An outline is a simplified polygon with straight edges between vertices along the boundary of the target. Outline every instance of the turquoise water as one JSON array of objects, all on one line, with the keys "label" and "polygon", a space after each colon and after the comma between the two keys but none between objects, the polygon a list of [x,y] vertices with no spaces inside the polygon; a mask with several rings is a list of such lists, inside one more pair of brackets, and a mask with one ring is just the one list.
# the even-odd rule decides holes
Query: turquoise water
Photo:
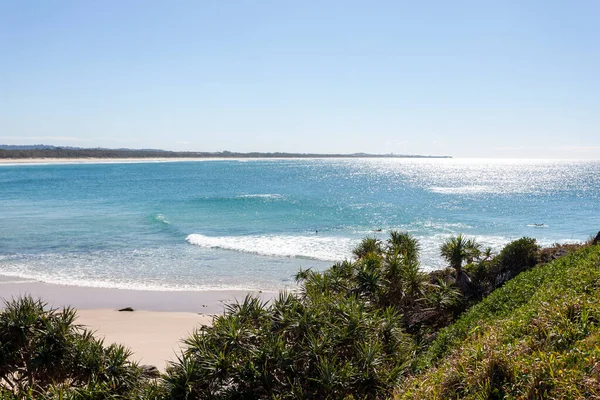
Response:
[{"label": "turquoise water", "polygon": [[421,263],[425,270],[444,266],[438,254],[439,244],[449,235],[463,232],[496,249],[509,241],[524,236],[536,237],[542,244],[581,241],[600,230],[600,161],[413,159],[308,159],[304,160],[266,160],[45,165],[0,165],[0,274],[84,286],[164,290],[245,289],[273,290],[293,284],[292,277],[299,267],[322,269],[350,255],[351,248],[367,234],[385,238],[388,229],[408,230],[419,238],[423,249]]}]

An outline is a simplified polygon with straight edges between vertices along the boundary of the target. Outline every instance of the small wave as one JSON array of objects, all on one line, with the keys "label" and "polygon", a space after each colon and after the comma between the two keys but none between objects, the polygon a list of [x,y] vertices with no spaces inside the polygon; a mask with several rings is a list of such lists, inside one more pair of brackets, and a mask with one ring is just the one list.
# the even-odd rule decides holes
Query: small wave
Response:
[{"label": "small wave", "polygon": [[536,223],[532,224],[527,224],[527,227],[540,228],[548,228],[549,226],[545,224],[541,223]]},{"label": "small wave", "polygon": [[499,193],[503,192],[493,187],[488,186],[476,185],[471,186],[449,187],[432,187],[428,189],[434,193],[445,194],[482,194]]},{"label": "small wave", "polygon": [[153,220],[159,222],[169,225],[170,223],[170,222],[164,214],[155,214],[157,215],[153,216]]},{"label": "small wave", "polygon": [[423,220],[421,221],[417,221],[411,224],[411,227],[423,228],[430,229],[446,231],[452,231],[468,229],[472,229],[472,226],[464,223],[456,222],[447,222],[428,220]]},{"label": "small wave", "polygon": [[280,194],[246,194],[242,195],[236,196],[236,198],[246,198],[250,199],[254,198],[269,199],[280,199],[284,198],[284,196]]},{"label": "small wave", "polygon": [[18,284],[44,283],[80,287],[151,291],[213,291],[230,290],[253,291],[277,291],[279,286],[277,278],[288,277],[287,273],[281,276],[265,275],[250,275],[246,272],[232,275],[229,270],[205,268],[209,265],[204,264],[198,269],[198,256],[194,259],[182,257],[183,263],[174,265],[172,261],[181,257],[181,253],[157,249],[138,251],[74,253],[15,254],[0,265],[0,286],[5,283]]},{"label": "small wave", "polygon": [[[178,284],[166,282],[159,282],[153,283],[140,280],[123,280],[91,279],[80,278],[76,276],[49,274],[25,270],[23,271],[11,271],[10,276],[16,278],[20,278],[20,280],[6,281],[1,281],[0,285],[5,284],[20,284],[43,283],[76,287],[113,289],[143,291],[164,292],[186,292],[209,291],[276,291],[277,288],[269,288],[230,284],[231,283],[219,284]],[[2,273],[1,276],[7,276]]]},{"label": "small wave", "polygon": [[24,284],[29,284],[37,282],[36,280],[30,279],[14,279],[20,277],[7,277],[4,279],[0,279],[0,285]]},{"label": "small wave", "polygon": [[351,256],[351,249],[355,243],[352,239],[339,237],[310,236],[273,235],[251,236],[235,236],[213,237],[196,234],[190,234],[186,239],[189,243],[201,247],[243,252],[267,256],[304,258],[328,261],[342,260]]}]

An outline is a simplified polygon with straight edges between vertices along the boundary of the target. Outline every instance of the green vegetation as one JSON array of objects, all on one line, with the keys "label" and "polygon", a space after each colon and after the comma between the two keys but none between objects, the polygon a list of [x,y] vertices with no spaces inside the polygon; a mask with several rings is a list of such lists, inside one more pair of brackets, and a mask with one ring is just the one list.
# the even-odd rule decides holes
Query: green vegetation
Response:
[{"label": "green vegetation", "polygon": [[472,239],[468,239],[459,234],[460,235],[451,237],[444,242],[440,249],[441,256],[449,262],[451,268],[455,269],[456,275],[455,281],[457,286],[461,289],[464,294],[469,294],[471,291],[471,279],[462,269],[463,262],[466,260],[470,263],[481,254],[480,248],[481,246]]},{"label": "green vegetation", "polygon": [[[473,342],[473,335],[484,337],[503,318],[512,317],[521,322],[524,314],[538,316],[540,311],[527,307],[546,281],[556,289],[571,275],[571,271],[596,265],[591,261],[585,262],[588,252],[576,253],[579,258],[562,261],[562,270],[554,264],[539,267],[502,286],[507,279],[534,266],[539,258],[539,249],[533,239],[525,238],[512,242],[495,257],[472,240],[461,236],[449,238],[441,249],[452,268],[427,275],[421,272],[418,263],[419,243],[407,233],[391,232],[386,242],[367,237],[354,249],[355,260],[338,263],[322,273],[301,270],[297,275],[300,291],[296,294],[282,294],[270,307],[253,298],[246,298],[244,302],[230,307],[225,315],[216,319],[213,327],[203,328],[186,341],[188,349],[169,371],[165,380],[169,398],[210,398],[221,399],[244,398],[390,398],[395,395],[404,398],[463,398],[472,394],[476,398],[501,398],[506,395],[528,398],[552,391],[548,381],[536,381],[538,374],[529,382],[524,374],[517,380],[511,378],[521,365],[508,363],[512,354],[495,342],[482,344],[478,351],[499,349],[495,358],[482,367],[474,361],[475,368],[452,372],[441,390],[432,389],[429,374],[458,352],[466,362],[471,362],[473,355],[459,350],[463,344]],[[557,341],[569,348],[566,341],[585,340],[593,330],[596,317],[578,303],[571,303],[571,321],[586,329],[574,328]],[[459,290],[455,283],[460,273],[464,274],[469,290]],[[549,319],[545,327],[560,332],[567,327]],[[580,392],[557,392],[559,397],[567,398],[574,393],[590,394],[596,391],[579,388]],[[514,338],[520,334],[515,325],[508,325],[507,330]],[[546,348],[540,347],[529,365],[542,356]],[[589,369],[580,374],[583,380],[590,378]],[[535,368],[545,368],[545,361],[539,361]],[[584,323],[580,318],[577,310],[584,310]],[[468,274],[472,270],[478,274],[472,280]],[[544,298],[545,304],[553,304],[550,299]],[[489,297],[479,300],[498,287]],[[594,346],[588,346],[589,352],[594,352]],[[503,387],[507,381],[514,386]]]},{"label": "green vegetation", "polygon": [[19,299],[7,301],[0,317],[0,399],[22,399],[55,398],[66,399],[143,398],[145,394],[153,394],[153,385],[146,382],[137,366],[127,360],[131,353],[122,346],[113,344],[105,347],[103,341],[94,338],[90,332],[75,324],[76,311],[69,308],[59,310],[48,308],[47,304],[29,297],[24,297]]},{"label": "green vegetation", "polygon": [[352,398],[356,399],[403,398],[425,399],[468,398],[597,398],[600,394],[600,325],[600,246],[557,246],[541,250],[532,238],[523,238],[510,243],[497,255],[461,235],[449,238],[441,247],[441,254],[448,262],[450,268],[426,274],[419,269],[419,244],[409,233],[392,231],[386,241],[366,237],[354,250],[354,259],[337,263],[323,273],[304,269],[297,274],[298,290],[293,293],[283,292],[268,305],[251,296],[228,307],[223,315],[215,318],[211,327],[202,327],[184,341],[186,349],[159,380],[145,378],[136,364],[127,361],[128,351],[119,345],[106,346],[74,323],[75,313],[72,309],[54,310],[28,297],[8,302],[0,317],[0,398],[95,399],[251,399]]},{"label": "green vegetation", "polygon": [[350,396],[361,398],[377,398],[390,396],[402,377],[411,367],[417,348],[415,341],[404,329],[406,312],[422,297],[427,276],[418,270],[417,242],[408,235],[394,232],[386,244],[372,238],[365,239],[355,250],[356,262],[343,261],[321,274],[310,270],[298,272],[297,279],[301,284],[299,294],[283,293],[270,305],[263,304],[256,298],[248,297],[241,303],[229,307],[225,315],[216,318],[212,327],[204,327],[184,342],[189,348],[169,371],[165,380],[170,398],[221,398],[343,398]]},{"label": "green vegetation", "polygon": [[457,322],[443,330],[424,355],[420,372],[404,381],[397,393],[397,398],[416,399],[442,399],[459,398],[472,399],[529,398],[578,399],[598,398],[600,394],[600,349],[598,345],[600,334],[600,248],[596,246],[582,250],[521,274],[468,311]]}]

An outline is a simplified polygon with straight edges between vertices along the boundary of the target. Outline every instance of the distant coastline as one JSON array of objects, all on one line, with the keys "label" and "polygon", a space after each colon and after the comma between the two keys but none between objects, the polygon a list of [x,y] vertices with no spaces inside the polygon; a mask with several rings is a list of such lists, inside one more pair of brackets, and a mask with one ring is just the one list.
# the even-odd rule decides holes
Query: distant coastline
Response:
[{"label": "distant coastline", "polygon": [[0,160],[6,161],[34,159],[42,161],[51,159],[55,160],[94,159],[98,160],[105,159],[124,159],[128,160],[153,159],[161,160],[172,159],[228,159],[251,158],[264,158],[268,159],[277,158],[453,158],[446,155],[424,155],[386,154],[354,153],[349,154],[315,153],[258,152],[250,152],[246,153],[225,151],[219,152],[200,152],[174,151],[150,149],[122,149],[88,148],[61,147],[42,145],[25,146],[11,145],[0,145]]}]

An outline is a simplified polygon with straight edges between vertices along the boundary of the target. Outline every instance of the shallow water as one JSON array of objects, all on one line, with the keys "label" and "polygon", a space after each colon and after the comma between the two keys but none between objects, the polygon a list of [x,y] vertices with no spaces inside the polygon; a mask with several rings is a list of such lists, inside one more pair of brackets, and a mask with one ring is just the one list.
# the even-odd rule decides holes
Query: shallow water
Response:
[{"label": "shallow water", "polygon": [[600,229],[600,161],[415,159],[307,159],[299,160],[265,160],[45,165],[0,165],[0,273],[50,282],[85,286],[166,290],[244,289],[278,289],[294,283],[292,277],[299,267],[322,269],[350,255],[351,248],[367,234],[385,238],[388,229],[408,230],[419,238],[422,248],[421,264],[425,270],[444,266],[438,254],[440,243],[449,235],[463,232],[496,249],[511,240],[524,236],[535,237],[541,244],[585,240]]}]

